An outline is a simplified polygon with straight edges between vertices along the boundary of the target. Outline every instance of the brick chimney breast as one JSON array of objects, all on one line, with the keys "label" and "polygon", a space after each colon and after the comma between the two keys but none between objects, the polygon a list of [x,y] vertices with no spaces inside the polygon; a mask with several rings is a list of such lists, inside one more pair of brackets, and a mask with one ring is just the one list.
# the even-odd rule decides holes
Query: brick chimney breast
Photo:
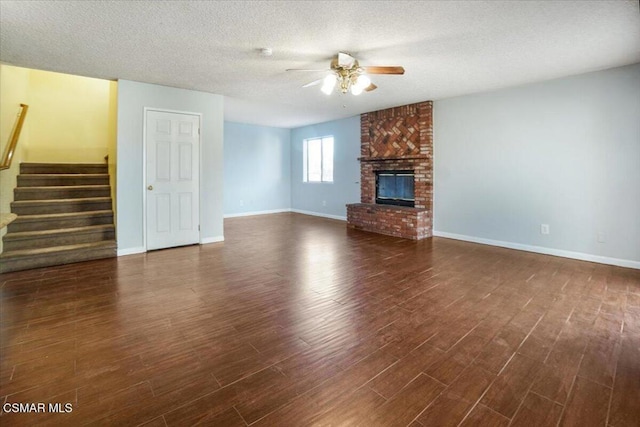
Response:
[{"label": "brick chimney breast", "polygon": [[[347,226],[351,228],[417,240],[432,236],[433,164],[433,123],[432,119],[433,101],[427,101],[419,103],[361,114],[361,121],[361,203],[347,205]],[[406,171],[414,172],[414,207],[376,204],[376,171]]]}]

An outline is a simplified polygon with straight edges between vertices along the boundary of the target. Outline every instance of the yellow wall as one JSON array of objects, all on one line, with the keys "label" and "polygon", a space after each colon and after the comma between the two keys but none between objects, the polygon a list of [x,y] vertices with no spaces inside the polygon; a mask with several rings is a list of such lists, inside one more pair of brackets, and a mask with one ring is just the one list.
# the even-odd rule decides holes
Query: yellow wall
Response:
[{"label": "yellow wall", "polygon": [[20,103],[29,104],[29,109],[10,169],[0,171],[0,212],[9,212],[20,164],[22,162],[67,163],[103,163],[108,154],[112,197],[115,203],[117,103],[117,82],[11,66],[0,63],[0,150],[4,150],[15,122]]},{"label": "yellow wall", "polygon": [[[0,156],[3,155],[16,122],[21,103],[28,103],[28,95],[29,73],[26,69],[5,66],[0,63]],[[28,139],[28,130],[23,126],[19,141],[13,155],[11,167],[0,171],[0,212],[5,213],[10,212],[10,204],[13,200],[13,190],[16,186],[16,177],[19,172],[19,164],[22,160],[26,151],[24,142]],[[0,229],[0,253],[2,253],[2,236],[6,235],[7,227]]]},{"label": "yellow wall", "polygon": [[29,113],[30,132],[25,161],[35,162],[102,163],[109,150],[111,139],[115,139],[116,118],[111,114],[112,102],[111,93],[116,91],[116,82],[37,70],[30,70],[29,81],[30,108]]},{"label": "yellow wall", "polygon": [[[0,63],[0,153],[3,154],[16,121],[17,115],[20,110],[20,103],[29,104],[29,69],[7,66]],[[29,128],[27,124],[29,112],[21,133],[19,141],[13,156],[12,164],[10,169],[0,171],[0,212],[10,212],[10,203],[13,199],[13,190],[16,186],[16,177],[19,172],[19,163],[24,160],[29,136]]]}]

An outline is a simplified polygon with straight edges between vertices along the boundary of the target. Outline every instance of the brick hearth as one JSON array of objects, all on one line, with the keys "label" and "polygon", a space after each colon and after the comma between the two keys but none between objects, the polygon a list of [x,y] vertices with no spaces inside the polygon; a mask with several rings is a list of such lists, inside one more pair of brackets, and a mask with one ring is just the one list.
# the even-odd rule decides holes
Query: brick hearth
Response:
[{"label": "brick hearth", "polygon": [[[433,140],[432,101],[426,102],[361,114],[361,203],[347,205],[347,227],[417,240],[432,236],[433,160]],[[406,207],[375,204],[375,172],[383,170],[413,170],[415,174],[414,187],[415,207]]]}]

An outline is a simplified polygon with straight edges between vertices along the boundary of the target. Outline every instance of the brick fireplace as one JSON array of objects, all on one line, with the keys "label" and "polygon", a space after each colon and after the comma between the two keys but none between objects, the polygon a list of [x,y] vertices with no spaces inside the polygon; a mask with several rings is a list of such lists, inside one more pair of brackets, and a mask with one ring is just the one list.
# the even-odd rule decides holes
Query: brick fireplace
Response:
[{"label": "brick fireplace", "polygon": [[[347,225],[351,228],[416,240],[432,237],[433,156],[433,143],[432,100],[419,103],[361,114],[361,155],[359,159],[361,166],[361,203],[347,205]],[[376,203],[376,173],[381,171],[414,172],[414,206],[400,206]]]}]

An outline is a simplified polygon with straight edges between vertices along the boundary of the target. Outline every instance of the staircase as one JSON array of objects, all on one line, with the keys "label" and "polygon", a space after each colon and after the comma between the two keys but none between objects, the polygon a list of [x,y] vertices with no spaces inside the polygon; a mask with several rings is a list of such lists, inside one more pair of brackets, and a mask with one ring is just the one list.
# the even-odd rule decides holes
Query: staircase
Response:
[{"label": "staircase", "polygon": [[19,217],[8,226],[7,234],[3,238],[3,252],[0,256],[0,269],[2,273],[111,257],[116,257],[115,229],[114,225],[107,164],[71,164],[21,163],[17,182],[18,186],[14,191],[14,200],[11,204],[11,211]]}]

